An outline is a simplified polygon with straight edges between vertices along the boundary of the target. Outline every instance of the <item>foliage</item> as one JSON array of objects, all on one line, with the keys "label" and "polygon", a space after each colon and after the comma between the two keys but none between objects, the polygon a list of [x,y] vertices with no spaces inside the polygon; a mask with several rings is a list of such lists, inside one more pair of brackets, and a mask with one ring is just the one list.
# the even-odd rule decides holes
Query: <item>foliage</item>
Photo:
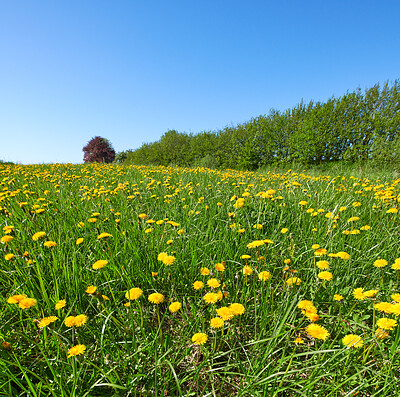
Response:
[{"label": "foliage", "polygon": [[97,137],[92,138],[83,149],[84,155],[84,163],[95,163],[93,162],[102,163],[110,163],[114,161],[115,157],[115,151],[112,146],[110,142],[106,139],[99,136],[95,136]]},{"label": "foliage", "polygon": [[126,164],[167,165],[194,166],[208,155],[214,157],[216,168],[227,168],[253,170],[263,166],[275,164],[288,164],[294,161],[298,163],[309,165],[344,160],[352,162],[374,160],[385,163],[392,161],[393,155],[382,157],[377,149],[384,142],[388,151],[400,134],[400,81],[396,80],[390,87],[388,81],[381,87],[377,84],[363,92],[359,89],[337,98],[331,98],[324,103],[311,101],[307,104],[301,102],[292,109],[281,112],[275,110],[234,127],[227,127],[218,131],[206,131],[195,134],[189,134],[172,130],[166,132],[159,141],[142,145],[139,149],[130,151],[127,156]]}]

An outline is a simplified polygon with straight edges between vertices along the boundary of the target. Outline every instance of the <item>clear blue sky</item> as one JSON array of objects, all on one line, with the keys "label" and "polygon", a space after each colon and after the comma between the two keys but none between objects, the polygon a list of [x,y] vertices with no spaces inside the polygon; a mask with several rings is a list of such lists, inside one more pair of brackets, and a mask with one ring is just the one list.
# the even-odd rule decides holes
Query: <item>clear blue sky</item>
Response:
[{"label": "clear blue sky", "polygon": [[274,109],[285,110],[304,100],[324,101],[333,96],[338,97],[359,87],[363,90],[377,83],[392,82],[400,77],[400,0],[373,1],[365,0],[260,1],[244,0],[163,1],[50,0],[2,0],[0,7],[0,159],[24,164],[35,163],[66,162],[79,163],[83,161],[82,147],[96,134],[109,139],[117,152],[140,147],[142,143],[156,141],[169,129],[194,133],[206,130],[215,130],[243,122]]}]

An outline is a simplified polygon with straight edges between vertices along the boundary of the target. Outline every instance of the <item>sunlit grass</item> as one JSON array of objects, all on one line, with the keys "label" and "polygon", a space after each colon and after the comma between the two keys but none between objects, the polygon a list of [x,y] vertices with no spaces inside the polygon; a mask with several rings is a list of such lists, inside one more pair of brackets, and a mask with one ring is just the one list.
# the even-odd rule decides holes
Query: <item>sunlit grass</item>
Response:
[{"label": "sunlit grass", "polygon": [[0,393],[12,396],[34,396],[225,395],[287,395],[350,396],[358,391],[363,395],[398,395],[398,384],[400,329],[397,324],[400,311],[399,270],[399,180],[384,175],[377,179],[290,171],[260,173],[155,167],[96,165],[0,166],[0,225],[1,229],[0,282]]}]

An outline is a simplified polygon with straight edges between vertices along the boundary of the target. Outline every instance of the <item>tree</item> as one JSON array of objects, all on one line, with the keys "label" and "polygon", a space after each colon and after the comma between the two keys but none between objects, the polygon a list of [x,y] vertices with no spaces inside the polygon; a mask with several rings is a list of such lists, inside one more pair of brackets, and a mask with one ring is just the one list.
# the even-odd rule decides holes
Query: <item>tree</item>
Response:
[{"label": "tree", "polygon": [[86,163],[99,162],[110,163],[114,161],[115,157],[115,151],[112,146],[110,142],[106,139],[98,136],[96,136],[89,141],[87,145],[83,148],[84,156],[84,162]]}]

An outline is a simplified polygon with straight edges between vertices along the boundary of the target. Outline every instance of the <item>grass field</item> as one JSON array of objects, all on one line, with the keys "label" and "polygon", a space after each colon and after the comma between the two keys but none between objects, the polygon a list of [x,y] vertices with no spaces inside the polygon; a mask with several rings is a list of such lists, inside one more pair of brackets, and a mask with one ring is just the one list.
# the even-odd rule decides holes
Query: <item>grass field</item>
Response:
[{"label": "grass field", "polygon": [[98,165],[0,165],[0,343],[0,396],[235,396],[396,396],[400,394],[400,329],[397,324],[400,313],[399,273],[400,269],[399,221],[400,181],[395,174],[321,174],[287,170],[279,172],[267,171],[260,173],[199,169]]}]

